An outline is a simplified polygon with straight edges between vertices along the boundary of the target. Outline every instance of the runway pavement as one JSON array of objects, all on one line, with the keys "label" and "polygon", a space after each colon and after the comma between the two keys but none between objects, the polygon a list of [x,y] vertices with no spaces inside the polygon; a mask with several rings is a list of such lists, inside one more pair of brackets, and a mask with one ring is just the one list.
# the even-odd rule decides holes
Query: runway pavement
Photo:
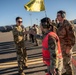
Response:
[{"label": "runway pavement", "polygon": [[[16,55],[16,51],[14,42],[2,42],[4,43],[0,43],[0,75],[18,75],[18,68]],[[47,67],[43,64],[41,50],[41,45],[39,46],[33,46],[35,45],[30,42],[26,42],[26,45],[28,57],[27,65],[28,63],[28,69],[26,69],[23,71],[27,74],[25,75],[45,75],[45,74]],[[76,54],[74,50],[73,58],[76,59]],[[76,68],[76,67],[74,64],[73,66],[75,71]],[[76,74],[74,70],[74,75],[76,75]],[[76,62],[74,61],[73,61],[75,65]]]},{"label": "runway pavement", "polygon": [[[7,36],[6,33],[0,33],[0,75],[18,75],[18,68],[16,54],[16,50],[15,45],[13,41],[12,34],[12,32],[7,32]],[[45,75],[47,67],[43,64],[42,57],[41,49],[41,45],[39,46],[34,46],[34,44],[31,44],[33,43],[27,41],[26,44],[27,51],[28,57],[28,62],[27,60],[28,67],[29,68],[24,70],[24,71],[26,75]],[[73,67],[73,71],[74,75],[76,75],[76,45],[75,43],[73,50],[73,55],[72,53],[73,61],[72,59]],[[76,31],[76,28],[75,29]]]},{"label": "runway pavement", "polygon": [[[0,75],[18,75],[18,71],[17,70],[18,68],[16,55],[16,51],[14,42],[3,42],[5,43],[0,43]],[[43,63],[42,59],[41,48],[41,44],[40,46],[36,46],[35,48],[34,44],[30,43],[31,42],[26,42],[27,47],[26,45],[27,49],[28,59],[27,63],[28,65],[28,69],[26,69],[24,70],[26,74],[27,75],[40,75],[38,74],[42,75],[45,75],[46,67]]]}]

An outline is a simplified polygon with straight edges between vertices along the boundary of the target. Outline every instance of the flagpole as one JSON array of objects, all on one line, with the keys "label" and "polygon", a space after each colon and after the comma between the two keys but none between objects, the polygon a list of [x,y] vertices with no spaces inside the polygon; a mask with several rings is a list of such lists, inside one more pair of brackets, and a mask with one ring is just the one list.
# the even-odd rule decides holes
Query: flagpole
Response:
[{"label": "flagpole", "polygon": [[[45,6],[45,12],[44,10],[45,16],[46,17],[47,17],[46,8]],[[45,0],[44,1],[44,6],[45,4]]]},{"label": "flagpole", "polygon": [[38,26],[38,18],[36,18],[37,24]]},{"label": "flagpole", "polygon": [[47,14],[45,9],[44,13],[45,11],[45,17],[47,17]]}]

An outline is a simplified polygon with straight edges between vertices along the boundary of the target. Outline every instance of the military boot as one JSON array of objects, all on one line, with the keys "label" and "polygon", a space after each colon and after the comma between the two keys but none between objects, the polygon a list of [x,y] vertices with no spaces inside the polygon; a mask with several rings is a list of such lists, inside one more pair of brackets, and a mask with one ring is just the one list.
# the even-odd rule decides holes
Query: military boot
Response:
[{"label": "military boot", "polygon": [[23,72],[18,75],[25,75],[25,73]]},{"label": "military boot", "polygon": [[22,71],[24,70],[19,70],[19,75],[24,75],[26,74]]},{"label": "military boot", "polygon": [[24,64],[24,68],[28,68],[28,65]]},{"label": "military boot", "polygon": [[28,64],[27,66],[26,62],[24,62],[23,65],[24,68],[28,68]]}]

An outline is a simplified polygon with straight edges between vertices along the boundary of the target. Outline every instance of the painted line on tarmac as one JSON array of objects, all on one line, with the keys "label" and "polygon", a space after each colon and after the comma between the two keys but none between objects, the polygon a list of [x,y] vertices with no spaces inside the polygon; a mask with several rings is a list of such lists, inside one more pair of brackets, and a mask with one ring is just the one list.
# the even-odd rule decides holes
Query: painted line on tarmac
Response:
[{"label": "painted line on tarmac", "polygon": [[[0,63],[0,68],[8,68],[18,66],[17,61],[14,61],[12,62]],[[42,58],[34,58],[36,59],[28,60],[27,59],[27,64],[28,66],[31,65],[42,63],[43,63]],[[74,59],[72,59],[72,63],[76,66],[76,60]],[[74,56],[76,56],[76,54],[71,55]]]},{"label": "painted line on tarmac", "polygon": [[76,56],[76,52],[75,54],[72,54],[72,56]]},{"label": "painted line on tarmac", "polygon": [[3,50],[11,50],[9,49],[15,50],[17,48],[14,47],[12,48],[0,49]]},{"label": "painted line on tarmac", "polygon": [[[27,63],[38,61],[41,61],[43,59],[41,58],[36,58],[38,59],[27,60]],[[4,65],[13,64],[17,64],[17,61],[13,61],[13,62],[8,63],[10,62],[2,63],[0,63],[0,65]]]},{"label": "painted line on tarmac", "polygon": [[[18,66],[17,62],[15,60],[14,62],[2,63],[0,64],[0,68],[7,68],[11,67]],[[37,58],[39,59],[28,60],[27,63],[28,66],[31,65],[42,63],[43,63],[42,58]]]}]

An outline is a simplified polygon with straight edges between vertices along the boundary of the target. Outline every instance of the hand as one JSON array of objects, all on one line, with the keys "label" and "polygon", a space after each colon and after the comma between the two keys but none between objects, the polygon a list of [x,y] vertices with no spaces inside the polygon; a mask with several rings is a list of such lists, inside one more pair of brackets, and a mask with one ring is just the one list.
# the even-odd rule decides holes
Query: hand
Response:
[{"label": "hand", "polygon": [[57,72],[55,68],[54,71],[54,75],[57,75]]},{"label": "hand", "polygon": [[71,51],[67,49],[66,52],[66,54],[69,54],[70,52]]},{"label": "hand", "polygon": [[66,54],[69,54],[70,52],[71,47],[67,47],[66,52]]},{"label": "hand", "polygon": [[56,69],[52,69],[51,72],[52,74],[56,75],[57,74]]},{"label": "hand", "polygon": [[35,35],[36,33],[32,30],[28,32],[30,33],[29,34]]},{"label": "hand", "polygon": [[23,32],[26,34],[27,34],[31,33],[28,31]]}]

